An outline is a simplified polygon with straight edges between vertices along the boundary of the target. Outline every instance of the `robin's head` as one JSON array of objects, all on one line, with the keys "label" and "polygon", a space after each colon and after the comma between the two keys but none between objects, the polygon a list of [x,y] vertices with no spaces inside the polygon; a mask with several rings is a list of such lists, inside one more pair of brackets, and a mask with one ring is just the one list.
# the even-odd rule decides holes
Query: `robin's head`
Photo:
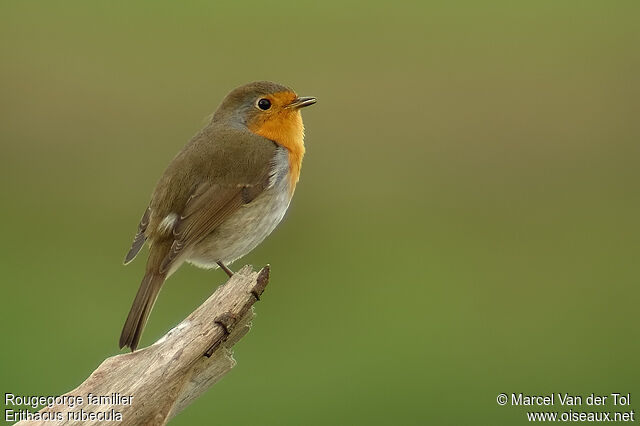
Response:
[{"label": "robin's head", "polygon": [[213,117],[213,121],[228,125],[245,127],[254,133],[269,139],[291,150],[295,148],[303,143],[304,129],[300,112],[301,108],[314,104],[317,99],[310,97],[299,97],[292,89],[276,83],[265,81],[260,81],[244,85],[233,90],[225,98]]},{"label": "robin's head", "polygon": [[289,153],[290,178],[290,190],[292,195],[298,180],[302,161],[305,152],[304,141],[304,128],[300,112],[301,108],[317,103],[314,97],[299,97],[292,89],[276,83],[265,81],[260,81],[247,84],[231,91],[223,101],[214,115],[212,121],[213,125],[228,126],[243,128],[270,140],[287,149]]}]

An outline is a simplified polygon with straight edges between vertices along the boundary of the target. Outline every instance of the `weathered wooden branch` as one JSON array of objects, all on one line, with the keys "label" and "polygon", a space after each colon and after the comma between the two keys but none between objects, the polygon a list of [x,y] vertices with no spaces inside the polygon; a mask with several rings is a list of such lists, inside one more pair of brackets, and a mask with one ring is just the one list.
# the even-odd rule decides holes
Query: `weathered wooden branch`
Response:
[{"label": "weathered wooden branch", "polygon": [[[108,358],[79,386],[65,395],[84,398],[80,405],[69,404],[43,408],[39,413],[49,415],[61,413],[63,417],[62,421],[21,421],[16,425],[88,425],[109,424],[132,425],[164,425],[228,372],[235,364],[230,348],[249,330],[253,312],[252,306],[262,293],[269,280],[269,266],[256,273],[250,266],[245,266],[216,291],[199,307],[177,326],[152,345],[132,353],[122,354]],[[111,398],[92,405],[90,396]],[[101,418],[87,418],[90,414],[100,413]]]}]

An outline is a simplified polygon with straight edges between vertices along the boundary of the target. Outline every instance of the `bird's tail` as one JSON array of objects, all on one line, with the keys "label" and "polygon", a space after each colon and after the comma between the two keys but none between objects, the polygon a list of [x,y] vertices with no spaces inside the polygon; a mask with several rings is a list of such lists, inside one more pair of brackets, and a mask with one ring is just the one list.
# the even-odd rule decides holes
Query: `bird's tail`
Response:
[{"label": "bird's tail", "polygon": [[148,270],[142,281],[131,308],[125,323],[120,337],[119,344],[120,348],[127,346],[134,352],[137,348],[141,335],[160,290],[166,278],[166,274],[155,273]]}]

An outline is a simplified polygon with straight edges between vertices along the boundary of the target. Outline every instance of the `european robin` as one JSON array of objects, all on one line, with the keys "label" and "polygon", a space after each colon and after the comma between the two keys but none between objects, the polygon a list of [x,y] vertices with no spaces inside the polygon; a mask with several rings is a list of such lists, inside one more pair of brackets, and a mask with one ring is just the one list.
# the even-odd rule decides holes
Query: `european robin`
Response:
[{"label": "european robin", "polygon": [[290,88],[272,82],[262,81],[250,83],[235,89],[226,96],[212,117],[211,121],[190,140],[169,164],[153,191],[150,203],[141,220],[131,248],[124,260],[125,265],[132,261],[146,241],[150,248],[145,274],[123,328],[119,342],[120,348],[127,346],[134,352],[137,347],[143,330],[164,281],[185,262],[204,268],[222,268],[230,277],[234,273],[226,266],[251,251],[271,233],[283,217],[289,205],[299,178],[304,152],[304,130],[300,109],[317,102],[314,97],[300,97]]}]

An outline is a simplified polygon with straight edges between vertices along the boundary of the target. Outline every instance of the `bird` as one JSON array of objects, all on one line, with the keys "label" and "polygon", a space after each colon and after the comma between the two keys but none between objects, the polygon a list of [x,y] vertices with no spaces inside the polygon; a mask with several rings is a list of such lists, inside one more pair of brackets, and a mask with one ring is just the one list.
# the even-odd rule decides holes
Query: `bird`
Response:
[{"label": "bird", "polygon": [[213,269],[221,268],[230,278],[233,274],[228,265],[252,250],[264,240],[281,221],[287,210],[296,188],[305,151],[304,132],[301,109],[316,103],[316,97],[300,97],[289,87],[269,81],[257,81],[235,88],[224,98],[208,123],[182,148],[165,169],[152,194],[151,199],[140,221],[131,247],[124,260],[125,265],[130,263],[147,242],[150,249],[143,278],[123,327],[119,341],[120,348],[129,347],[133,353],[136,349],[151,311],[165,280],[186,262],[202,268]]}]

